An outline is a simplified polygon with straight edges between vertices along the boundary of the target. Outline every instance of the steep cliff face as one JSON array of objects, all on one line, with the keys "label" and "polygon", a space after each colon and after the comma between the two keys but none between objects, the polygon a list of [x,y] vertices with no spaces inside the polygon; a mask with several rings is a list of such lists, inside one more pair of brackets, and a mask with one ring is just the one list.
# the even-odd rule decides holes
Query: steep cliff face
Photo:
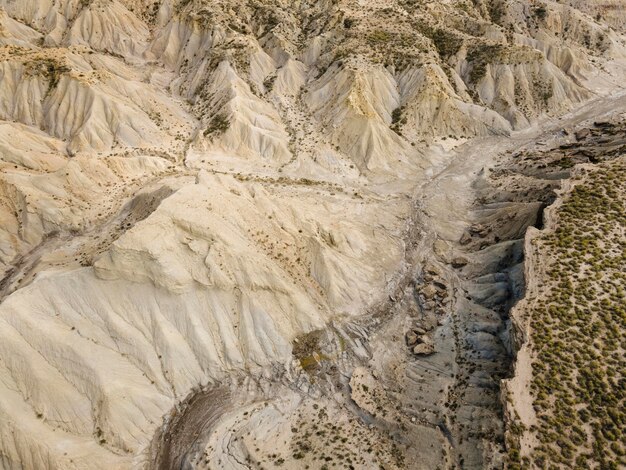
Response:
[{"label": "steep cliff face", "polygon": [[[333,1],[191,0],[0,0],[0,409],[0,467],[10,469],[132,468],[147,465],[150,443],[170,411],[198,387],[245,383],[250,396],[230,399],[245,406],[279,398],[284,428],[276,435],[286,439],[291,425],[317,413],[307,394],[338,410],[346,430],[386,444],[362,464],[412,467],[405,459],[428,451],[428,464],[454,465],[464,453],[439,422],[406,420],[412,442],[425,438],[424,450],[396,440],[387,423],[355,421],[343,405],[328,400],[341,385],[336,367],[315,379],[308,369],[334,357],[349,376],[355,364],[373,356],[369,338],[381,324],[361,319],[408,281],[418,261],[415,197],[453,157],[445,148],[476,137],[499,138],[563,113],[598,93],[613,89],[624,53],[623,22],[595,2],[463,1],[455,2],[348,0]],[[193,464],[243,468],[238,459],[253,449],[251,441],[235,458],[229,450],[199,458],[212,444],[195,451]],[[244,415],[229,415],[219,440],[241,432]],[[332,324],[341,331],[318,344],[304,339]],[[260,434],[274,413],[265,409],[254,415]],[[450,354],[439,365],[449,369],[456,355]],[[296,457],[286,464],[299,468]],[[363,373],[353,383],[370,379]]]},{"label": "steep cliff face", "polygon": [[524,160],[541,163],[545,170],[538,170],[534,177],[540,176],[550,167],[561,168],[565,177],[544,214],[542,230],[531,229],[526,236],[526,295],[512,310],[514,349],[516,358],[513,377],[504,382],[503,393],[507,424],[507,441],[511,468],[541,467],[547,464],[560,468],[604,466],[618,468],[624,464],[619,428],[623,422],[624,396],[620,389],[624,376],[623,362],[625,353],[620,341],[624,334],[623,295],[626,284],[620,270],[622,264],[624,240],[624,142],[626,137],[623,114],[617,118],[588,124],[575,132],[575,137],[555,148],[518,155]]}]

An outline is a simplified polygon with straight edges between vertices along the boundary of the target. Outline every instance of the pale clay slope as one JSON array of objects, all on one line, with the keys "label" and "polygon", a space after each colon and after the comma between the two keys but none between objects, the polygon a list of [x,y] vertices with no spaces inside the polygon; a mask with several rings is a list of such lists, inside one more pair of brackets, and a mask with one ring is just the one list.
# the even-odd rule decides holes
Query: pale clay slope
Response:
[{"label": "pale clay slope", "polygon": [[[381,2],[339,2],[344,14],[355,18],[362,31],[345,43],[355,54],[334,60],[343,46],[340,7],[320,2],[298,5],[302,16],[327,15],[328,25],[317,19],[306,33],[296,14],[280,13],[285,26],[263,34],[263,21],[237,2],[217,4],[212,24],[197,1],[181,8],[175,0],[165,0],[152,17],[143,1],[0,0],[0,55],[0,162],[0,267],[12,286],[0,307],[0,468],[128,468],[142,466],[151,438],[166,414],[196,386],[239,374],[268,375],[276,368],[297,376],[299,366],[291,355],[293,339],[334,319],[357,315],[379,298],[403,267],[405,226],[414,209],[409,197],[431,163],[421,140],[510,132],[529,125],[545,110],[561,112],[592,95],[584,78],[602,73],[591,65],[580,31],[607,42],[602,57],[622,55],[621,37],[579,12],[551,2],[545,26],[535,31],[520,25],[509,40],[501,27],[476,19],[486,38],[522,46],[519,60],[508,61],[508,53],[488,65],[478,83],[471,83],[467,43],[450,58],[438,59],[432,45],[419,62],[401,70],[367,55],[373,47],[364,37],[382,25],[369,25],[368,6],[385,7]],[[134,198],[141,185],[164,191],[151,206],[130,222],[117,216]],[[507,16],[513,24],[526,25],[527,2],[513,2]],[[26,285],[38,271],[36,258],[49,248],[53,253],[33,283]],[[225,132],[208,132],[217,114],[230,122]],[[450,20],[445,5],[431,12],[438,25]],[[393,111],[401,106],[405,121],[395,133]],[[255,31],[247,36],[227,26],[232,20]],[[285,392],[286,410],[294,410],[300,399]],[[553,34],[566,29],[572,39],[564,42]],[[545,101],[538,94],[541,87],[551,90]],[[311,35],[300,45],[298,33]]]}]

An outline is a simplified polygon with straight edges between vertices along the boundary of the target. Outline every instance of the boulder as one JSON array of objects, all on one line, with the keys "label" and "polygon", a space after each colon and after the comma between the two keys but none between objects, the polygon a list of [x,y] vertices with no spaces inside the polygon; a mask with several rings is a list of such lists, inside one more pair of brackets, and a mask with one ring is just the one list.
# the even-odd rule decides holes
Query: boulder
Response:
[{"label": "boulder", "polygon": [[489,234],[490,230],[489,228],[484,226],[484,225],[479,224],[475,224],[471,226],[469,232],[473,235],[477,235],[482,238],[486,237]]},{"label": "boulder", "polygon": [[430,345],[434,345],[434,342],[431,336],[427,335],[422,335],[419,339],[419,343],[422,344]]},{"label": "boulder", "polygon": [[432,300],[437,294],[437,289],[431,284],[430,284],[422,288],[421,292],[427,300]]},{"label": "boulder", "polygon": [[441,272],[439,268],[432,264],[431,263],[427,263],[424,268],[424,271],[429,274],[433,276],[440,276]]},{"label": "boulder", "polygon": [[433,243],[433,250],[436,255],[440,257],[446,259],[449,248],[448,244],[443,240],[439,239]]},{"label": "boulder", "polygon": [[466,258],[462,257],[456,257],[452,259],[451,263],[454,268],[461,268],[467,265],[468,264],[468,260]]},{"label": "boulder", "polygon": [[430,355],[434,353],[435,352],[434,347],[432,344],[420,343],[413,348],[413,354],[418,355]]},{"label": "boulder", "polygon": [[466,245],[470,243],[472,238],[470,234],[468,232],[464,232],[461,237],[459,241],[460,244],[462,245]]},{"label": "boulder", "polygon": [[418,334],[416,334],[416,332],[409,330],[405,335],[406,342],[409,347],[411,347],[417,344],[419,339]]}]

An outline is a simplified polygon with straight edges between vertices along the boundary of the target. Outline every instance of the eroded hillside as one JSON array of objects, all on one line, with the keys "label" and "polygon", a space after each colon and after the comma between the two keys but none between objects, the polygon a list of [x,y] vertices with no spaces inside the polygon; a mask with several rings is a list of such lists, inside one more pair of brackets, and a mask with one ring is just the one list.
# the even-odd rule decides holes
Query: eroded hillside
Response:
[{"label": "eroded hillside", "polygon": [[489,468],[503,465],[505,452],[499,382],[510,370],[507,311],[519,292],[523,235],[542,209],[541,200],[477,210],[475,181],[501,150],[524,145],[558,128],[557,118],[592,100],[598,110],[618,109],[624,47],[622,14],[612,14],[611,2],[454,1],[74,0],[0,0],[0,405],[0,467],[9,469],[162,468],[268,468],[331,468]]}]

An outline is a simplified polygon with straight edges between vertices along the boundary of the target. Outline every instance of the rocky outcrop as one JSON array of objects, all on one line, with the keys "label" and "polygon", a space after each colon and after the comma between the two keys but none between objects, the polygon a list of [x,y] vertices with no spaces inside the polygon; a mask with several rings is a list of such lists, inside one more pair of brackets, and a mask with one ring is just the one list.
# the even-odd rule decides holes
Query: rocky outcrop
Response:
[{"label": "rocky outcrop", "polygon": [[[584,183],[583,175],[587,169],[594,173],[593,165],[607,164],[616,159],[616,170],[620,171],[619,160],[623,157],[625,133],[623,120],[612,119],[589,122],[575,131],[564,132],[564,136],[549,149],[526,153],[519,168],[533,174],[533,179],[550,172],[550,167],[566,168],[565,177],[557,187],[549,205],[543,213],[541,230],[531,229],[526,233],[524,245],[525,257],[525,296],[511,309],[511,347],[515,358],[511,377],[503,382],[502,393],[507,428],[506,437],[510,465],[514,468],[529,462],[545,459],[547,455],[535,452],[546,440],[545,431],[540,431],[538,413],[541,409],[540,396],[546,392],[537,389],[537,378],[542,370],[536,358],[537,353],[536,336],[539,332],[531,326],[537,321],[537,308],[543,309],[543,302],[550,291],[550,276],[548,271],[551,255],[540,244],[541,239],[559,230],[561,211],[566,200],[570,198],[575,187]],[[579,365],[570,361],[566,364],[570,370],[566,374],[577,373]],[[567,308],[567,303],[561,299],[552,308]],[[569,434],[573,428],[573,421],[565,431]],[[601,452],[602,458],[608,458],[608,453]],[[592,461],[598,456],[594,454],[589,457]],[[584,409],[588,405],[584,401],[581,405]],[[543,410],[544,416],[551,411]],[[601,441],[594,446],[603,446]],[[611,330],[616,326],[611,322]]]}]

